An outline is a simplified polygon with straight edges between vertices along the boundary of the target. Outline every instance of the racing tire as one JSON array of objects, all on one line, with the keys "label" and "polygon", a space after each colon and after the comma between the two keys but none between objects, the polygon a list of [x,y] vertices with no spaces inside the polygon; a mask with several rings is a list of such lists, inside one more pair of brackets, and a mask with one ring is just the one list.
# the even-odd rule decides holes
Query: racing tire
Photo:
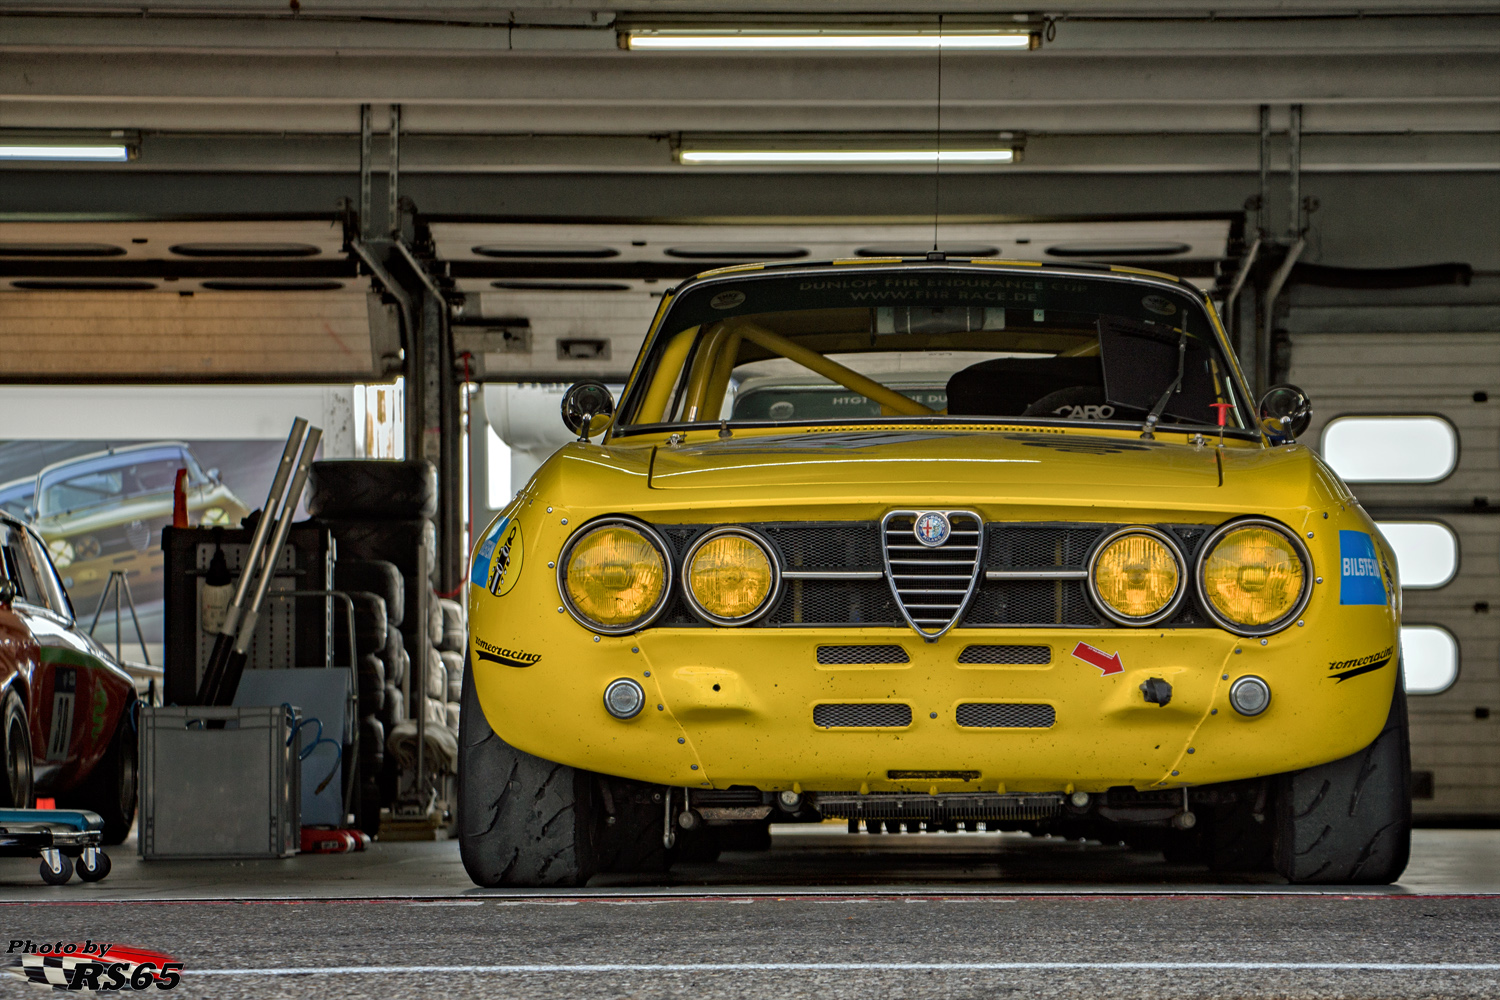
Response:
[{"label": "racing tire", "polygon": [[336,589],[348,592],[358,591],[372,593],[384,600],[389,626],[401,626],[405,603],[403,575],[394,563],[384,560],[338,559],[335,564],[334,583]]},{"label": "racing tire", "polygon": [[1408,722],[1404,687],[1398,670],[1396,687],[1384,727],[1369,747],[1342,759],[1277,777],[1274,861],[1276,871],[1294,884],[1385,885],[1397,880],[1408,864],[1412,821]]},{"label": "racing tire", "polygon": [[94,811],[104,820],[102,843],[111,846],[118,845],[126,839],[134,823],[137,806],[139,770],[138,765],[138,748],[133,725],[136,702],[131,700],[118,718],[113,736],[104,754],[87,777],[58,799],[60,805]]},{"label": "racing tire", "polygon": [[458,827],[461,860],[472,881],[482,887],[515,886],[582,886],[597,870],[593,774],[547,761],[510,746],[494,733],[478,701],[472,669],[465,671],[458,754]]},{"label": "racing tire", "polygon": [[437,473],[434,464],[424,460],[382,460],[356,459],[320,461],[313,463],[308,479],[308,512],[312,517],[336,520],[406,520],[434,517],[437,507]]},{"label": "racing tire", "polygon": [[34,802],[34,779],[32,749],[25,708],[18,694],[13,690],[6,692],[0,704],[0,739],[3,743],[4,769],[0,776],[0,802],[10,808],[31,808]]}]

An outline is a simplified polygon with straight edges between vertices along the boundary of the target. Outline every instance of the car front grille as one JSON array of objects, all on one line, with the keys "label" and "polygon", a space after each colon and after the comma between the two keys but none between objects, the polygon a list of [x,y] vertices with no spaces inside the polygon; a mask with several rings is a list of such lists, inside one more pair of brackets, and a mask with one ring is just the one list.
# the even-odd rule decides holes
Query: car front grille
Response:
[{"label": "car front grille", "polygon": [[1051,647],[1042,645],[969,645],[958,656],[958,662],[962,664],[1026,665],[1044,665],[1051,662]]},{"label": "car front grille", "polygon": [[817,648],[816,658],[818,663],[826,665],[895,664],[909,663],[910,659],[904,648],[898,645],[824,645]]},{"label": "car front grille", "polygon": [[[776,552],[784,577],[778,603],[761,619],[748,627],[897,627],[908,623],[930,637],[944,631],[955,610],[961,612],[953,628],[1121,628],[1097,612],[1084,581],[1090,553],[1119,524],[1054,522],[993,522],[981,525],[962,512],[948,512],[955,533],[944,545],[926,549],[912,535],[913,513],[900,511],[881,522],[776,522],[743,524],[766,539]],[[1212,525],[1153,525],[1175,539],[1192,569],[1200,546]],[[698,536],[718,525],[657,525],[679,563]],[[1174,616],[1156,627],[1213,627],[1190,589]],[[655,624],[668,627],[706,627],[679,595]],[[883,560],[889,553],[895,587]]]},{"label": "car front grille", "polygon": [[821,704],[814,707],[813,719],[815,725],[824,728],[902,728],[912,725],[912,711],[909,705],[894,703],[846,703],[842,704]]},{"label": "car front grille", "polygon": [[956,709],[956,720],[959,727],[972,728],[1050,728],[1055,723],[1055,711],[1052,706],[1043,704],[1011,703],[962,703]]}]

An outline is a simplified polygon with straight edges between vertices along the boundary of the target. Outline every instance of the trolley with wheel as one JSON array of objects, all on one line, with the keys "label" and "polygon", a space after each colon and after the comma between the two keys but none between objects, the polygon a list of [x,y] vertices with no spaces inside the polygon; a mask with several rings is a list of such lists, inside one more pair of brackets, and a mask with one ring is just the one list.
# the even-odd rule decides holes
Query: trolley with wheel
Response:
[{"label": "trolley with wheel", "polygon": [[0,809],[0,856],[40,857],[40,878],[49,885],[62,885],[69,881],[76,870],[80,879],[86,882],[102,881],[111,871],[111,861],[102,848],[106,821],[96,812],[79,810]]}]

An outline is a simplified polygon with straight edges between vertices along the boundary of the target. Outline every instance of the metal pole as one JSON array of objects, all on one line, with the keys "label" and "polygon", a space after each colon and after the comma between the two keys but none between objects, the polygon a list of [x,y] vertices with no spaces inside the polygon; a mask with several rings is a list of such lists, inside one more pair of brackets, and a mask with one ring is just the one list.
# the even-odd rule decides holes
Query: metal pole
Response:
[{"label": "metal pole", "polygon": [[401,127],[401,104],[391,104],[390,109],[389,152],[388,173],[388,227],[391,238],[399,240],[401,235],[401,220],[398,206]]},{"label": "metal pole", "polygon": [[370,218],[372,207],[371,188],[372,129],[371,107],[368,103],[360,106],[360,153],[359,166],[360,178],[359,231],[362,239],[369,238],[371,230]]},{"label": "metal pole", "polygon": [[1289,143],[1289,189],[1288,226],[1287,235],[1289,240],[1298,240],[1303,234],[1300,186],[1302,114],[1302,104],[1290,106],[1288,135]]},{"label": "metal pole", "polygon": [[116,663],[121,663],[121,631],[122,621],[121,590],[124,577],[122,572],[115,576],[115,613],[116,617],[115,654]]},{"label": "metal pole", "polygon": [[1269,182],[1271,129],[1270,122],[1270,106],[1263,104],[1259,110],[1260,139],[1259,144],[1259,196],[1257,216],[1257,226],[1261,240],[1270,238],[1270,229],[1268,224],[1270,191]]}]

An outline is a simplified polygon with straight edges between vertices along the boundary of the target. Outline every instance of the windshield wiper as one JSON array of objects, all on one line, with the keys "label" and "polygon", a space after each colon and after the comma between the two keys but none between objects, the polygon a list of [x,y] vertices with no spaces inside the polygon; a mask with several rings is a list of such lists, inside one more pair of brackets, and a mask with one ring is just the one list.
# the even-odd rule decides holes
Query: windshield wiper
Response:
[{"label": "windshield wiper", "polygon": [[1186,318],[1184,316],[1184,323],[1178,339],[1178,363],[1176,376],[1155,404],[1149,413],[1142,428],[1140,439],[1154,440],[1154,428],[1159,421],[1172,395],[1180,391],[1185,371],[1185,354],[1187,343]]}]

